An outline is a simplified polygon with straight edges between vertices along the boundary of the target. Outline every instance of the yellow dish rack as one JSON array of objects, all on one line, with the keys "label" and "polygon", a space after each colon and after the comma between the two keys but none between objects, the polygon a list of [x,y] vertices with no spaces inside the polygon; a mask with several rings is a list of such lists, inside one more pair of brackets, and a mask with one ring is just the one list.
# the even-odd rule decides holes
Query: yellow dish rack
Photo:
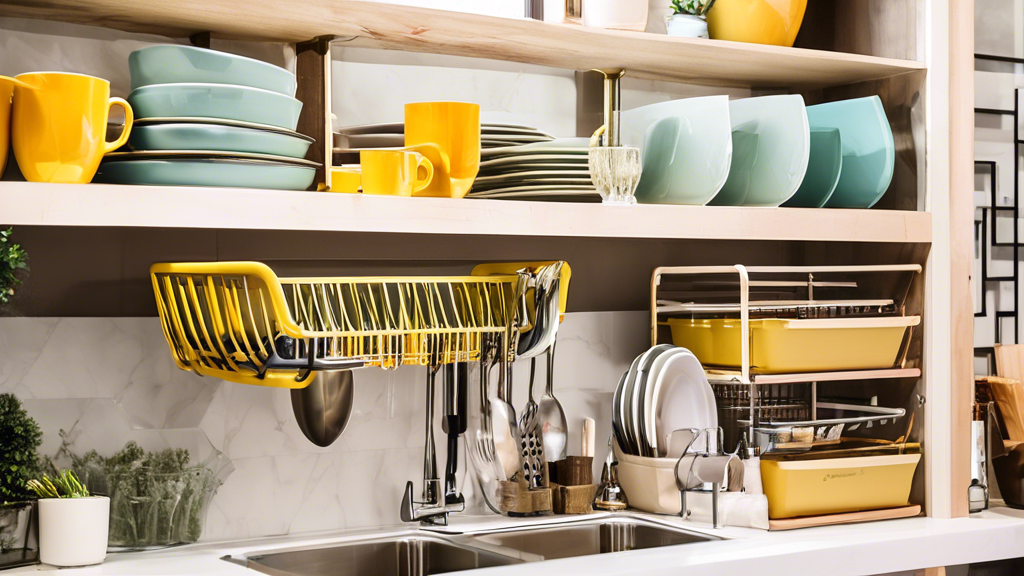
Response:
[{"label": "yellow dish rack", "polygon": [[[519,319],[529,318],[525,296],[529,275],[521,273],[451,277],[346,277],[280,278],[267,266],[259,262],[157,263],[150,270],[163,331],[179,368],[237,383],[287,388],[304,388],[316,371],[371,366],[394,368],[403,365],[432,365],[479,360],[484,338],[498,337],[510,360],[514,358],[518,333],[530,327]],[[567,265],[562,277],[567,280]]]}]

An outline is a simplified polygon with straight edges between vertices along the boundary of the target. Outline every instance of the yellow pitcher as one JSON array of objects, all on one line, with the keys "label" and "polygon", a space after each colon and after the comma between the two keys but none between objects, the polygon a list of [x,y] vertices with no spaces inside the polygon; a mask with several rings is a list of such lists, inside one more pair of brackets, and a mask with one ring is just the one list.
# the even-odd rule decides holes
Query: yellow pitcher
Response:
[{"label": "yellow pitcher", "polygon": [[431,184],[422,190],[415,192],[414,196],[428,196],[462,198],[468,193],[479,171],[480,161],[480,105],[471,103],[451,102],[423,102],[405,104],[405,146],[416,150],[431,159],[437,169],[439,164],[444,164],[440,153],[422,149],[419,145],[434,144],[447,156],[448,178],[435,176]]},{"label": "yellow pitcher", "polygon": [[[23,74],[15,77],[11,127],[14,154],[23,175],[31,182],[70,183],[87,183],[91,181],[104,154],[114,151],[127,141],[133,122],[133,114],[130,106],[123,98],[110,98],[110,86],[107,80],[80,74],[44,72]],[[114,142],[106,142],[106,130],[109,111],[112,106],[121,106],[125,114],[125,123],[120,137]]]}]

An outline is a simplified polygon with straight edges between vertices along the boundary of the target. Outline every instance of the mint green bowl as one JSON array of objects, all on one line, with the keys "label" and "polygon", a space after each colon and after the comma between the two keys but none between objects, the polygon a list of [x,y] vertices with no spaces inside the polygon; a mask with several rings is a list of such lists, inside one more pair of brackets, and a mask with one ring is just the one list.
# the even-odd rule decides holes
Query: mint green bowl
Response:
[{"label": "mint green bowl", "polygon": [[132,52],[129,56],[129,67],[132,89],[158,84],[203,83],[249,86],[275,92],[289,96],[296,95],[296,76],[286,69],[261,61],[214,50],[182,45],[154,45]]},{"label": "mint green bowl", "polygon": [[289,134],[282,132],[241,127],[201,123],[165,123],[163,124],[137,125],[132,128],[128,144],[134,150],[143,151],[168,150],[218,151],[265,154],[298,158],[304,158],[313,139],[297,133]]},{"label": "mint green bowl", "polygon": [[257,88],[216,84],[180,83],[147,86],[135,89],[129,94],[128,99],[136,118],[165,117],[202,117],[227,119],[268,125],[295,130],[302,107],[302,102],[289,96]]},{"label": "mint green bowl", "polygon": [[834,192],[839,181],[843,165],[842,147],[840,131],[834,128],[810,128],[810,152],[808,166],[803,181],[795,194],[781,206],[786,207],[810,207],[817,208],[824,207]]},{"label": "mint green bowl", "polygon": [[893,135],[881,101],[878,96],[867,97],[827,103],[807,107],[807,115],[811,128],[836,128],[840,132],[842,147],[842,170],[835,190],[824,206],[831,208],[869,208],[878,202],[886,192],[891,182],[895,164],[895,148]]},{"label": "mint green bowl", "polygon": [[297,190],[307,190],[314,180],[316,168],[277,162],[263,162],[248,160],[222,159],[189,159],[131,160],[102,162],[93,182],[115,184],[173,186],[195,186]]}]

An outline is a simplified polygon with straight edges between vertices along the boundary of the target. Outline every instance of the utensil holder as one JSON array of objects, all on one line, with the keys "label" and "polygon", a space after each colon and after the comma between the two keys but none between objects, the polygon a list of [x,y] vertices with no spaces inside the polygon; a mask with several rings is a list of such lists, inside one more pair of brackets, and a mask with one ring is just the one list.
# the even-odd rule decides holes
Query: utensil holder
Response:
[{"label": "utensil holder", "polygon": [[523,516],[542,514],[553,510],[553,498],[552,489],[548,487],[530,490],[525,484],[517,481],[498,481],[497,498],[498,509],[502,514]]},{"label": "utensil holder", "polygon": [[559,484],[563,486],[583,486],[593,484],[593,457],[569,456],[565,459],[549,464],[549,471],[551,478],[551,482]]},{"label": "utensil holder", "polygon": [[592,504],[597,490],[597,486],[593,484],[572,486],[567,486],[556,484],[552,484],[551,489],[553,500],[553,510],[555,514],[585,514],[593,511]]}]

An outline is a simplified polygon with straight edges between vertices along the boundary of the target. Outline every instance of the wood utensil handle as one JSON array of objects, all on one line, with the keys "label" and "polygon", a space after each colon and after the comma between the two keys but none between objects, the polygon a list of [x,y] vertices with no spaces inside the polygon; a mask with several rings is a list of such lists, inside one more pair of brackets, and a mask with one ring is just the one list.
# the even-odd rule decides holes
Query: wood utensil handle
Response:
[{"label": "wood utensil handle", "polygon": [[595,450],[596,426],[594,418],[585,418],[583,423],[582,436],[581,456],[594,458]]}]

